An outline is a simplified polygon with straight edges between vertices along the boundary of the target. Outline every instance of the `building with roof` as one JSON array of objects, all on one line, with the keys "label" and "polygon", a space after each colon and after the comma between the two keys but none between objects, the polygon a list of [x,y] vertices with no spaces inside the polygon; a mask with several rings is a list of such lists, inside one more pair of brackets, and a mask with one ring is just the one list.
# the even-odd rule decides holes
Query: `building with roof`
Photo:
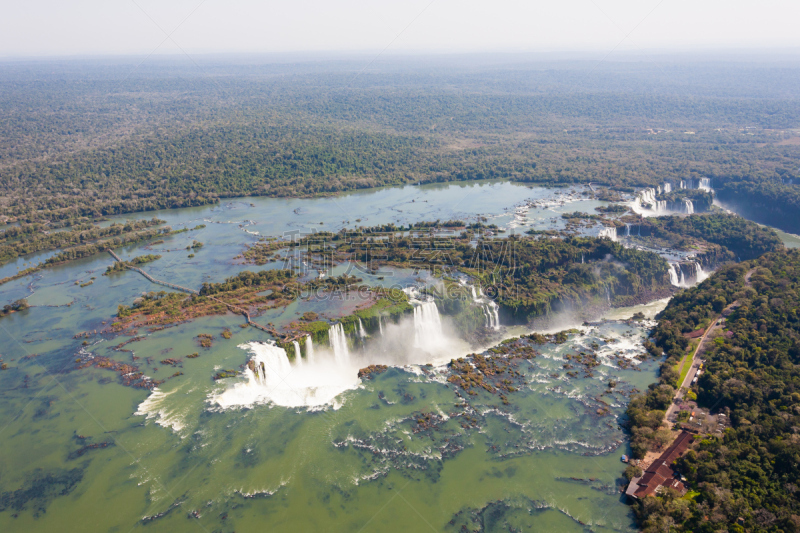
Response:
[{"label": "building with roof", "polygon": [[693,441],[694,435],[683,429],[678,436],[668,448],[645,471],[642,476],[632,479],[626,491],[626,495],[631,498],[637,499],[656,494],[666,487],[674,489],[683,494],[688,490],[672,467],[672,463],[678,458],[683,455]]}]

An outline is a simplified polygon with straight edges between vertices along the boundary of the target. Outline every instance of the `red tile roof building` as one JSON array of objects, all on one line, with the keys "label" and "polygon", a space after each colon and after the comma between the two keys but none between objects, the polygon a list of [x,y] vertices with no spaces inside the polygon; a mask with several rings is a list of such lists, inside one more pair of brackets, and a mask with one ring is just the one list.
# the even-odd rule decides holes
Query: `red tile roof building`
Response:
[{"label": "red tile roof building", "polygon": [[637,499],[656,494],[663,487],[669,487],[684,493],[688,490],[670,465],[687,450],[695,436],[683,429],[680,434],[664,453],[649,466],[642,476],[631,480],[626,493],[630,497]]}]

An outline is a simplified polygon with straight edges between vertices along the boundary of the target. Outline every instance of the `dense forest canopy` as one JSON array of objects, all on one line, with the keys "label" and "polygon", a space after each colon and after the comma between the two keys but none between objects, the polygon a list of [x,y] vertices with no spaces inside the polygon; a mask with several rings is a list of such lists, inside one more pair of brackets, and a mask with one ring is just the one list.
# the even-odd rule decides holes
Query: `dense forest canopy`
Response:
[{"label": "dense forest canopy", "polygon": [[797,433],[800,422],[800,261],[800,250],[770,252],[757,259],[723,268],[702,284],[675,297],[660,317],[651,352],[668,356],[662,365],[661,380],[644,395],[633,400],[628,410],[636,453],[640,454],[658,438],[658,428],[679,379],[672,367],[691,347],[685,333],[708,326],[726,309],[732,310],[724,323],[724,333],[715,338],[711,349],[704,354],[707,368],[692,391],[701,407],[728,414],[731,425],[721,436],[701,435],[691,450],[677,462],[677,467],[691,485],[690,498],[680,498],[667,490],[656,498],[645,498],[636,508],[644,531],[800,531],[800,500],[797,492],[800,485],[800,440]]},{"label": "dense forest canopy", "polygon": [[724,201],[751,204],[763,217],[789,230],[800,226],[800,185],[794,185],[800,141],[800,69],[791,64],[714,63],[594,64],[577,62],[483,61],[455,58],[451,61],[382,61],[365,71],[358,61],[259,64],[254,62],[207,63],[201,71],[176,61],[141,66],[110,62],[8,63],[0,75],[0,202],[5,216],[33,221],[57,220],[213,203],[219,198],[244,195],[309,196],[383,185],[492,178],[551,184],[600,183],[628,191],[668,180],[710,178]]}]

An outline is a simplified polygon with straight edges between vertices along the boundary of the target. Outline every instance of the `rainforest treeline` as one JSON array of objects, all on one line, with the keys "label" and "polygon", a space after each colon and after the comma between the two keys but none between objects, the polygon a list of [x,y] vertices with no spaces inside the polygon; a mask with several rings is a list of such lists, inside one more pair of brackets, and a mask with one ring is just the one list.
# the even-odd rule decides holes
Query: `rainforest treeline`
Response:
[{"label": "rainforest treeline", "polygon": [[[380,186],[494,178],[533,183],[565,185],[590,182],[628,191],[670,180],[709,178],[724,200],[746,206],[755,201],[752,217],[763,216],[784,229],[800,228],[800,186],[789,182],[797,176],[798,138],[791,130],[800,124],[794,70],[740,67],[636,69],[618,65],[614,74],[569,64],[538,68],[379,71],[353,77],[339,66],[315,73],[302,66],[276,66],[257,69],[223,69],[215,82],[191,74],[182,79],[166,68],[124,80],[109,79],[111,68],[82,71],[10,68],[0,78],[0,203],[3,217],[24,222],[58,221],[213,203],[224,197],[256,195],[284,197],[336,194],[341,191]],[[750,79],[748,88],[734,89],[722,80]],[[663,81],[662,69],[670,70],[684,84]],[[658,81],[662,88],[656,95],[642,90]]]}]

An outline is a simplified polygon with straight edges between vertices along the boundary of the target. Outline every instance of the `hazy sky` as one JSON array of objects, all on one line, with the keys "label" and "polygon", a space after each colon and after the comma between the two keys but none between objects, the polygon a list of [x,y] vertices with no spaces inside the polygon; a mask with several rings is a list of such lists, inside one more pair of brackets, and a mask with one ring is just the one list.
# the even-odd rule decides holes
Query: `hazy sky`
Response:
[{"label": "hazy sky", "polygon": [[159,54],[225,52],[357,51],[375,52],[538,51],[591,51],[714,48],[773,48],[800,47],[800,0],[378,0],[38,0],[6,1],[0,12],[0,56],[112,54]]}]

